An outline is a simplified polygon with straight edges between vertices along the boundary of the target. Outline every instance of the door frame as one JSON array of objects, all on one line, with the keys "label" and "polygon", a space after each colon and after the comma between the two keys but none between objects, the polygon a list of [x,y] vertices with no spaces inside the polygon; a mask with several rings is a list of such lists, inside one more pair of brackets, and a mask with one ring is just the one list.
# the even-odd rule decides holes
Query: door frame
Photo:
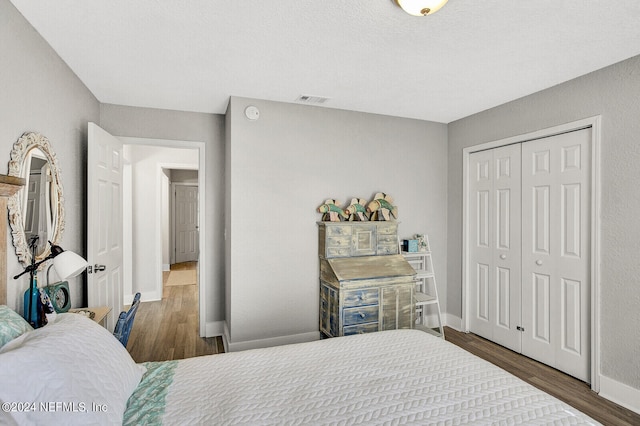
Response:
[{"label": "door frame", "polygon": [[[126,145],[140,145],[184,149],[194,149],[198,151],[198,190],[199,204],[198,219],[200,228],[199,229],[201,237],[198,242],[199,248],[199,259],[207,259],[205,242],[206,228],[206,146],[205,142],[128,137],[119,136],[118,138]],[[206,316],[207,308],[206,287],[204,278],[206,277],[206,261],[199,261],[197,270],[198,274],[197,280],[198,284],[199,333],[200,337],[206,337]],[[156,272],[155,282],[162,283],[162,245],[158,245],[155,249],[155,253],[156,264],[160,266]],[[175,164],[161,164],[157,171],[157,177],[159,180],[162,173],[162,168],[167,168],[184,169],[185,165]],[[156,233],[161,234],[161,221],[158,217]],[[161,205],[155,206],[156,214],[160,215]]]},{"label": "door frame", "polygon": [[469,308],[468,304],[470,287],[469,282],[469,216],[469,157],[471,153],[517,143],[521,143],[529,141],[587,128],[592,128],[590,145],[591,163],[590,244],[590,263],[591,285],[590,293],[591,315],[590,319],[591,343],[590,365],[591,373],[591,389],[598,393],[600,389],[600,303],[599,299],[600,287],[600,204],[601,196],[600,175],[601,115],[599,115],[528,133],[463,148],[463,216],[462,285],[462,330],[469,333]]}]

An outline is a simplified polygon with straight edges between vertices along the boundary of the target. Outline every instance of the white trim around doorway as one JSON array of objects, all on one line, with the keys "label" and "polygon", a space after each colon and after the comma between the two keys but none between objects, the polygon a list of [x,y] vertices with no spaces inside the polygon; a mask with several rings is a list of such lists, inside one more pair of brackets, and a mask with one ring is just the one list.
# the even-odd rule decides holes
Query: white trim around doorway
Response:
[{"label": "white trim around doorway", "polygon": [[599,296],[600,292],[600,202],[601,198],[600,173],[601,115],[580,120],[532,132],[468,147],[463,149],[463,242],[462,259],[463,263],[462,280],[462,330],[469,332],[469,282],[469,230],[468,226],[469,214],[468,196],[469,158],[470,154],[480,151],[517,143],[529,141],[587,128],[592,128],[591,137],[591,215],[590,233],[591,261],[591,358],[591,389],[596,392],[600,391],[600,314]]}]

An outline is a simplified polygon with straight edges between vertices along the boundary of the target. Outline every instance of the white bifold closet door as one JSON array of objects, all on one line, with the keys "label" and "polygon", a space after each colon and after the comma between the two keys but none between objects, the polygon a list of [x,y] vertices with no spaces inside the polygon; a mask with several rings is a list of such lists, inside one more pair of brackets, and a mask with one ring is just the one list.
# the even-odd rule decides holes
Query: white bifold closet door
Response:
[{"label": "white bifold closet door", "polygon": [[470,331],[588,382],[590,378],[590,153],[591,128],[470,154],[469,192],[470,202],[469,229]]},{"label": "white bifold closet door", "polygon": [[470,269],[469,273],[471,290],[469,303],[471,315],[470,324],[471,331],[479,335],[521,353],[521,334],[517,329],[521,324],[521,144],[514,144],[498,148],[474,153],[470,155],[469,179],[470,183],[470,248]]}]

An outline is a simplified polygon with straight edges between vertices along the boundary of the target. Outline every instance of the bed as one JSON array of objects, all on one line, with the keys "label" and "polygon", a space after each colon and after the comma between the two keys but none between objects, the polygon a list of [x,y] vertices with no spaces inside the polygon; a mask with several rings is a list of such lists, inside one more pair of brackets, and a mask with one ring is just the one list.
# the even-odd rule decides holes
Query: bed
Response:
[{"label": "bed", "polygon": [[63,314],[44,328],[17,333],[0,348],[0,392],[2,423],[15,424],[206,424],[210,425],[243,424],[257,425],[284,424],[322,425],[377,424],[599,424],[582,413],[495,366],[443,340],[417,330],[399,330],[336,338],[314,342],[165,362],[137,364],[110,333],[92,321],[79,315]]}]

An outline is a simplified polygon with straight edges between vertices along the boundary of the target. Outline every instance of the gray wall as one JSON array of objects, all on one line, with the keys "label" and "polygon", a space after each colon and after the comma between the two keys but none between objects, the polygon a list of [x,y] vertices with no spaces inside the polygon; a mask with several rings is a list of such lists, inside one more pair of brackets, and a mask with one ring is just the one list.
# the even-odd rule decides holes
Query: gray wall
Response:
[{"label": "gray wall", "polygon": [[222,206],[224,201],[224,116],[220,115],[121,106],[109,104],[100,104],[100,125],[107,131],[116,136],[205,142],[206,146],[206,179],[207,197],[206,248],[208,259],[203,259],[207,262],[207,276],[204,281],[206,285],[207,305],[206,322],[224,321],[224,247],[223,238],[224,210]]},{"label": "gray wall", "polygon": [[461,316],[462,226],[462,151],[464,147],[526,133],[596,115],[602,115],[601,178],[601,254],[601,370],[604,375],[640,390],[640,326],[640,263],[637,258],[640,250],[640,227],[638,220],[640,209],[640,195],[637,187],[640,177],[640,56],[628,60],[540,92],[452,123],[449,127],[448,272],[448,292],[447,313]]},{"label": "gray wall", "polygon": [[[61,176],[64,189],[66,220],[66,228],[61,243],[63,248],[85,256],[85,235],[86,145],[87,122],[99,120],[99,103],[84,85],[8,0],[0,0],[0,92],[0,162],[3,166],[0,173],[7,174],[12,144],[26,131],[39,132],[48,137],[62,171]],[[12,277],[21,271],[10,237],[6,242],[8,254],[7,271],[1,271],[8,276],[8,305],[22,312],[22,294],[28,286],[28,278],[24,277],[16,282]],[[73,306],[81,306],[83,298],[83,276],[70,280]],[[2,220],[8,220],[4,212]]]},{"label": "gray wall", "polygon": [[171,183],[187,183],[198,184],[198,170],[187,170],[175,169],[171,170],[171,174],[170,179]]},{"label": "gray wall", "polygon": [[[447,128],[445,124],[301,105],[232,97],[227,116],[227,149],[225,153],[228,162],[227,245],[227,323],[232,343],[299,335],[318,333],[318,240],[316,223],[322,216],[314,211],[326,198],[335,198],[345,206],[354,196],[370,200],[376,192],[385,192],[393,196],[399,209],[400,235],[405,238],[419,232],[430,234],[441,295],[446,300],[446,210]],[[258,106],[261,112],[259,120],[249,121],[243,113],[249,104]]]}]

